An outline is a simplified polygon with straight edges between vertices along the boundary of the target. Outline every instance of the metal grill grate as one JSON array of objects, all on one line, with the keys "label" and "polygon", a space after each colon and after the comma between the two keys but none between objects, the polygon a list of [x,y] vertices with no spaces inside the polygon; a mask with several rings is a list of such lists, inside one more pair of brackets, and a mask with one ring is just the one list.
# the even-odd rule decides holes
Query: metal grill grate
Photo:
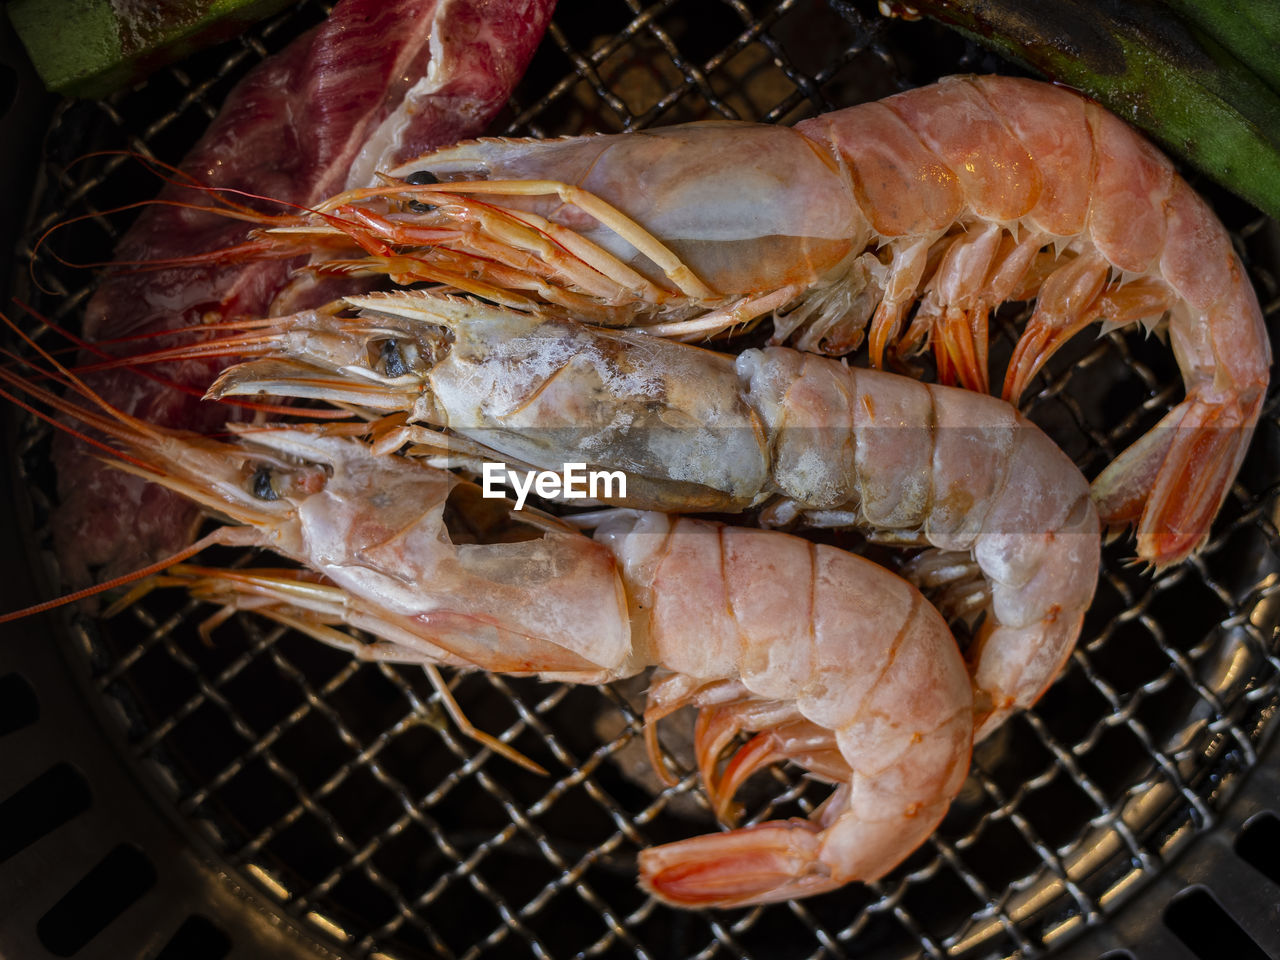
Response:
[{"label": "metal grill grate", "polygon": [[[1280,697],[1276,506],[1280,401],[1273,393],[1249,459],[1201,557],[1153,577],[1126,565],[1126,544],[1109,546],[1098,595],[1072,663],[1035,712],[1017,718],[977,751],[970,779],[937,835],[886,880],[804,901],[747,910],[683,913],[653,903],[634,886],[637,849],[714,828],[691,774],[670,790],[651,788],[638,773],[640,719],[624,688],[577,688],[474,674],[453,677],[454,695],[470,717],[552,771],[548,779],[529,775],[456,734],[423,676],[411,669],[353,662],[339,652],[244,616],[218,629],[211,645],[197,632],[205,612],[175,594],[154,593],[112,623],[76,623],[71,644],[92,665],[94,688],[119,718],[128,751],[187,825],[292,916],[320,931],[350,957],[990,957],[1038,955],[1106,916],[1212,821],[1241,773],[1252,765]],[[784,122],[960,72],[1008,69],[933,26],[882,21],[868,2],[856,22],[844,22],[819,0],[597,0],[563,0],[556,21],[499,129],[541,135],[622,129],[717,116]],[[121,156],[72,161],[93,150],[120,147],[176,162],[247,67],[324,15],[322,4],[307,3],[232,45],[202,55],[106,102],[64,104],[52,123],[30,244],[55,222],[90,215],[55,237],[55,249],[77,262],[106,259],[128,220],[111,209],[155,193],[156,183]],[[1181,396],[1176,369],[1165,345],[1112,335],[1077,339],[1038,380],[1024,408],[1092,475]],[[1220,191],[1206,190],[1234,233],[1273,326],[1278,314],[1275,226]],[[91,290],[89,273],[64,269],[44,255],[32,274],[47,297],[15,275],[17,291],[57,320],[75,319]],[[749,797],[748,820],[807,813],[826,791],[787,771],[777,771],[768,787]],[[35,435],[26,454],[35,488],[45,487],[44,438]],[[994,358],[1007,357],[1021,317],[1005,314]]]}]

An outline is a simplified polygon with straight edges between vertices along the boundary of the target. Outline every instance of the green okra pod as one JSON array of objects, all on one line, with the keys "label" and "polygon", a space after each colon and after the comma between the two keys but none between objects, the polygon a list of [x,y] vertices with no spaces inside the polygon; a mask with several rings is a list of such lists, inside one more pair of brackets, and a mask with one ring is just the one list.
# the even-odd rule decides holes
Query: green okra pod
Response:
[{"label": "green okra pod", "polygon": [[1274,91],[1280,93],[1280,4],[1272,0],[1161,0],[1183,19],[1224,47]]}]

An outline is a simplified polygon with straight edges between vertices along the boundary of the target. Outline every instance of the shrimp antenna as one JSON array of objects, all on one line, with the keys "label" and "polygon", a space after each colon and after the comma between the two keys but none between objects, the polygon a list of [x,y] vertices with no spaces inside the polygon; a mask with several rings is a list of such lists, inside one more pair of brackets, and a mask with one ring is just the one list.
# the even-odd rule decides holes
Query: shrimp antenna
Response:
[{"label": "shrimp antenna", "polygon": [[[308,216],[319,216],[328,222],[339,219],[301,203],[256,193],[233,187],[208,184],[180,168],[134,150],[105,150],[90,152],[75,159],[67,166],[94,158],[126,158],[135,160],[151,174],[171,188],[196,191],[212,198],[210,203],[203,204],[160,197],[128,203],[105,209],[95,210],[59,221],[42,232],[33,247],[28,273],[35,286],[43,292],[51,295],[56,292],[46,288],[35,275],[35,266],[52,234],[77,223],[146,207],[163,206],[192,210],[263,226],[296,224]],[[114,260],[78,263],[71,261],[54,251],[49,254],[57,263],[74,268],[133,266],[139,268],[131,273],[171,266],[191,265],[208,262],[215,255],[225,257],[240,253],[266,256],[275,249],[271,241],[253,240],[225,248],[191,256],[139,261]],[[273,204],[293,213],[268,213],[238,199]],[[282,250],[275,255],[284,258],[294,254]]]},{"label": "shrimp antenna", "polygon": [[110,415],[119,419],[134,429],[147,436],[157,436],[157,431],[152,426],[113,407],[107,401],[100,397],[77,376],[46,350],[4,313],[0,312],[0,322],[11,329],[19,338],[33,349],[59,373],[64,380],[65,385]]},{"label": "shrimp antenna", "polygon": [[247,541],[242,543],[243,534],[235,528],[221,527],[198,540],[192,545],[140,569],[93,586],[9,613],[0,615],[0,624],[6,623],[34,615],[114,589],[159,573],[171,566],[181,562],[214,545],[235,546],[249,545]]},{"label": "shrimp antenna", "polygon": [[[123,358],[114,356],[95,343],[78,336],[16,297],[12,301],[42,325],[58,334],[75,346],[103,359],[97,363],[77,365],[74,371],[80,375],[106,369],[127,369],[165,388],[203,399],[205,391],[161,376],[144,368],[145,364],[166,360],[166,351],[156,351]],[[226,398],[220,402],[233,406],[277,415],[297,416],[300,408],[239,398]],[[306,414],[313,419],[339,419],[346,416],[344,412],[317,408],[314,414]],[[169,331],[147,336],[159,336],[183,331]],[[53,352],[42,354],[53,363]],[[28,363],[18,356],[13,358],[21,363]]]},{"label": "shrimp antenna", "polygon": [[[313,212],[307,206],[294,202],[254,193],[237,188],[206,183],[182,168],[134,150],[117,150],[93,151],[82,155],[70,163],[67,168],[82,161],[104,157],[133,159],[163,183],[181,189],[189,189],[206,193],[221,201],[224,207],[251,216],[268,216],[245,204],[232,202],[226,197],[240,197],[272,203],[284,207],[307,212]],[[129,206],[139,206],[157,203],[157,200],[146,200]]]}]

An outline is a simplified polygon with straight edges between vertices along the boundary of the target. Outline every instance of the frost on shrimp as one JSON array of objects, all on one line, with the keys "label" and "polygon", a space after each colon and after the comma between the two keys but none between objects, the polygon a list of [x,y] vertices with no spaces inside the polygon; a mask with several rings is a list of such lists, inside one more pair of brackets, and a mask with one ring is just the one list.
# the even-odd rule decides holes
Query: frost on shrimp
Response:
[{"label": "frost on shrimp", "polygon": [[[348,318],[336,309],[262,321],[259,333],[221,343],[222,350],[271,355],[227,370],[210,391],[210,396],[263,393],[336,399],[450,429],[496,455],[554,471],[570,460],[629,474],[626,505],[665,510],[739,511],[773,498],[766,515],[818,524],[856,526],[893,542],[935,547],[913,567],[922,582],[945,584],[948,613],[985,617],[970,655],[978,691],[979,738],[994,729],[1012,710],[1031,705],[1055,677],[1074,645],[1095,587],[1099,560],[1099,524],[1083,476],[1053,442],[1001,400],[865,369],[779,347],[746,351],[737,358],[624,330],[601,330],[455,298],[401,292],[346,299],[364,313]],[[389,449],[423,438],[408,425],[387,438]]]},{"label": "frost on shrimp", "polygon": [[[789,759],[838,787],[810,821],[768,822],[658,847],[640,854],[641,883],[658,897],[681,906],[735,906],[804,896],[879,877],[898,864],[935,829],[965,777],[972,737],[972,692],[961,656],[941,616],[905,581],[866,560],[778,532],[740,529],[651,513],[619,513],[592,539],[536,518],[526,536],[495,542],[459,543],[445,518],[458,484],[454,476],[405,457],[377,455],[359,441],[301,428],[234,428],[238,441],[225,443],[157,428],[107,409],[106,416],[79,408],[1,369],[0,377],[59,411],[97,427],[127,449],[121,467],[155,481],[244,526],[225,529],[221,542],[267,547],[310,568],[305,572],[179,570],[172,578],[225,607],[250,609],[367,657],[498,671],[570,682],[603,683],[658,666],[646,711],[647,739],[658,763],[655,724],[681,706],[698,707],[697,761],[714,810],[727,821],[733,794],[753,771]],[[377,642],[363,646],[334,628],[344,623],[371,632]],[[721,756],[740,733],[757,734],[721,768]]]},{"label": "frost on shrimp", "polygon": [[282,246],[329,243],[346,234],[368,254],[343,267],[389,273],[402,281],[432,280],[514,305],[537,303],[600,323],[646,323],[649,331],[694,338],[772,313],[778,342],[790,337],[801,349],[840,354],[856,347],[869,329],[872,361],[932,346],[942,381],[988,390],[987,316],[1003,302],[1036,298],[1037,306],[1008,367],[1002,393],[1014,402],[1057,348],[1094,320],[1108,328],[1165,323],[1186,387],[1186,398],[1096,478],[1093,495],[1109,528],[1136,527],[1138,557],[1159,566],[1180,561],[1200,546],[1244,456],[1267,388],[1271,352],[1259,305],[1222,225],[1166,159],[1114,116],[1061,87],[1001,76],[958,78],[806,120],[791,129],[749,124],[707,123],[625,134],[544,141],[481,140],[435,151],[392,172],[450,181],[413,187],[397,184],[338,196],[321,208],[322,217],[274,237]]}]

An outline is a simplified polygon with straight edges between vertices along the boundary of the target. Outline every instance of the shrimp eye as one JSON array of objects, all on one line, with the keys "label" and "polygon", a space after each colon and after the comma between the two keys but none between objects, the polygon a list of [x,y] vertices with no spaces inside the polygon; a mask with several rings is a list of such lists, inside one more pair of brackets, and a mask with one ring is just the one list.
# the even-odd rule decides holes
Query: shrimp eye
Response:
[{"label": "shrimp eye", "polygon": [[379,357],[385,375],[390,378],[396,378],[404,376],[409,373],[409,370],[397,339],[392,338],[383,342],[380,352]]},{"label": "shrimp eye", "polygon": [[253,474],[250,481],[250,488],[253,496],[263,501],[274,501],[279,499],[279,495],[273,484],[270,469],[264,465],[260,465]]},{"label": "shrimp eye", "polygon": [[[425,170],[420,170],[412,173],[405,178],[405,182],[411,185],[426,185],[440,183],[439,179],[433,174]],[[415,200],[409,202],[408,206],[410,210],[416,213],[427,213],[435,209],[434,205]]]}]

